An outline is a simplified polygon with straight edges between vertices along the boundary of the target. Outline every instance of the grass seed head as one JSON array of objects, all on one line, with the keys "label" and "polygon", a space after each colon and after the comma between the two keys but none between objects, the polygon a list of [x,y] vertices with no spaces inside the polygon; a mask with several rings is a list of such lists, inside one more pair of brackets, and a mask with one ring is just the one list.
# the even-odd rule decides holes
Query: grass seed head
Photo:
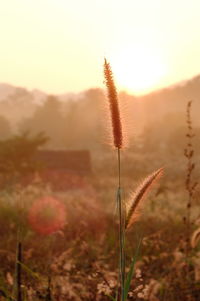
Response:
[{"label": "grass seed head", "polygon": [[113,78],[113,74],[109,63],[108,63],[106,59],[104,61],[104,71],[105,83],[107,88],[108,94],[109,105],[111,116],[112,127],[113,135],[113,141],[114,145],[116,148],[121,149],[123,145],[122,127],[119,108],[118,97],[115,85]]},{"label": "grass seed head", "polygon": [[127,211],[126,216],[125,227],[126,229],[130,227],[137,219],[138,215],[138,210],[140,206],[142,201],[147,193],[152,187],[154,183],[158,180],[163,173],[163,168],[161,168],[159,169],[148,176],[147,176],[141,184],[136,190],[131,197],[126,207],[127,207]]}]

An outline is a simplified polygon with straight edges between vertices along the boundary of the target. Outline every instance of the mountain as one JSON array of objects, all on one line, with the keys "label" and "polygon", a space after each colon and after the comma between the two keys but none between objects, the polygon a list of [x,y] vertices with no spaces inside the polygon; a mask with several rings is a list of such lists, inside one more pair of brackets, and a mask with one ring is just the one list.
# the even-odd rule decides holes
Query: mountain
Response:
[{"label": "mountain", "polygon": [[0,102],[2,101],[6,101],[16,96],[16,94],[19,99],[20,94],[23,98],[26,95],[30,95],[32,99],[35,103],[41,103],[46,97],[46,93],[43,92],[39,90],[35,89],[31,91],[28,90],[22,87],[16,87],[9,84],[4,83],[0,83]]},{"label": "mountain", "polygon": [[162,120],[164,116],[170,116],[174,115],[185,120],[186,112],[186,106],[188,101],[192,100],[193,102],[192,117],[195,123],[200,127],[200,120],[199,116],[200,108],[200,75],[198,75],[189,80],[187,80],[164,89],[159,90],[138,98],[138,102],[142,103],[144,116],[147,123],[152,122],[158,120]]},{"label": "mountain", "polygon": [[0,86],[0,101],[6,98],[11,94],[13,93],[13,90],[17,89],[11,85],[5,83],[1,83]]},{"label": "mountain", "polygon": [[15,87],[7,84],[0,84],[0,109],[1,115],[4,115],[11,123],[13,125],[20,121],[22,117],[28,117],[32,115],[36,108],[38,104],[39,104],[45,100],[46,96],[46,94],[36,90],[32,91],[28,91],[27,89],[19,87]]},{"label": "mountain", "polygon": [[[185,123],[186,105],[189,100],[194,100],[194,108],[192,111],[192,117],[197,125],[200,126],[200,120],[199,116],[200,108],[200,75],[199,75],[192,78],[163,89],[155,91],[146,95],[136,97],[125,92],[121,92],[120,95],[121,101],[126,103],[126,108],[128,123],[133,127],[139,131],[149,124],[164,120],[162,119],[166,117],[169,123],[180,118]],[[37,89],[31,91],[24,88],[14,86],[4,83],[0,83],[0,115],[4,115],[14,125],[23,119],[31,116],[39,105],[42,105],[47,97],[47,94]],[[90,114],[91,112],[91,105],[93,106],[93,110],[96,110],[98,115],[98,109],[97,100],[101,103],[105,103],[105,95],[101,89],[92,89],[79,93],[68,93],[55,96],[62,101],[64,111],[68,105],[68,99],[74,103],[75,99],[77,104],[80,108],[82,102],[85,102],[85,107],[84,112]],[[90,105],[87,107],[87,99],[91,99]]]}]

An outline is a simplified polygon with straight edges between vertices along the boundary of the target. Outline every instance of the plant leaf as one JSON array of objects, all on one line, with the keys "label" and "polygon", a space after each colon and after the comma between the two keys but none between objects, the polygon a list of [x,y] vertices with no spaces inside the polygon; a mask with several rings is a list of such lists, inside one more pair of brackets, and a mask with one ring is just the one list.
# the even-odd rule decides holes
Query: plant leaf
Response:
[{"label": "plant leaf", "polygon": [[135,254],[132,260],[128,274],[125,282],[124,299],[125,300],[127,300],[128,294],[129,291],[132,278],[133,277],[134,269],[135,264],[138,257],[139,252],[142,240],[143,239],[140,239],[138,244],[137,247]]},{"label": "plant leaf", "polygon": [[118,301],[117,300],[116,296],[115,298],[110,295],[106,294],[105,295],[110,298],[110,300],[114,301]]},{"label": "plant leaf", "polygon": [[33,272],[28,266],[23,263],[19,261],[16,262],[19,263],[24,270],[33,277],[39,279],[40,279],[40,278],[37,273]]}]

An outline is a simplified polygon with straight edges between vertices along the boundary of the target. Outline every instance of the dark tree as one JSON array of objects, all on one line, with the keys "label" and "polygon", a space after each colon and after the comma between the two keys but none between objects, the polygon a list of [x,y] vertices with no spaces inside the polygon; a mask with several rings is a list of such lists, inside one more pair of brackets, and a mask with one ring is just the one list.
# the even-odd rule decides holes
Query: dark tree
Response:
[{"label": "dark tree", "polygon": [[55,97],[53,96],[48,96],[46,100],[43,105],[39,106],[38,107],[32,117],[26,119],[22,122],[20,126],[20,130],[27,131],[27,130],[34,134],[35,134],[41,131],[45,133],[49,138],[48,144],[47,147],[52,148],[62,148],[63,146],[63,135],[64,127],[62,114],[61,109],[61,104],[59,100]]},{"label": "dark tree", "polygon": [[48,139],[43,133],[40,133],[31,137],[28,132],[26,132],[20,135],[16,135],[11,138],[4,140],[0,140],[0,173],[3,173],[5,175],[21,176],[26,174],[28,172],[32,172],[38,169],[38,165],[34,156],[39,147],[40,147],[46,143]]}]

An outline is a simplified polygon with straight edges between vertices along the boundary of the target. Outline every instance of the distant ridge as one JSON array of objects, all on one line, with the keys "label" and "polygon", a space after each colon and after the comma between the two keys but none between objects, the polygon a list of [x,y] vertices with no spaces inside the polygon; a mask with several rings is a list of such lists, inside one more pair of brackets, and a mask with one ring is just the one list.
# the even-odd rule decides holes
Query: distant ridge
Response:
[{"label": "distant ridge", "polygon": [[[190,100],[194,101],[195,109],[193,112],[193,116],[200,126],[199,111],[200,113],[200,74],[190,79],[185,80],[162,89],[156,90],[148,94],[140,96],[135,96],[126,92],[121,92],[120,95],[123,103],[123,97],[128,106],[128,110],[130,114],[130,120],[134,123],[134,127],[141,129],[148,124],[161,119],[168,114],[178,113],[182,115],[181,119],[185,118],[185,113],[186,103]],[[37,107],[44,103],[48,95],[38,89],[30,90],[20,87],[16,87],[6,83],[0,83],[0,114],[3,115],[14,125],[19,122],[24,118],[28,118],[33,114]],[[80,102],[79,108],[84,107],[85,112],[90,112],[92,107],[94,112],[98,115],[98,106],[97,102],[104,103],[105,99],[105,94],[101,88],[92,88],[78,93],[68,93],[57,95],[55,95],[58,99],[64,102],[68,100],[73,101]]]},{"label": "distant ridge", "polygon": [[[51,93],[47,93],[42,91],[38,89],[29,90],[29,89],[23,87],[15,86],[10,84],[4,83],[0,83],[0,101],[3,101],[9,99],[11,95],[12,96],[23,92],[24,94],[31,95],[31,97],[35,103],[40,103],[44,101],[48,95],[51,95]],[[53,94],[61,100],[65,100],[69,98],[74,99],[72,98],[76,98],[78,93],[67,92],[63,94]]]},{"label": "distant ridge", "polygon": [[36,103],[40,103],[45,97],[46,99],[46,94],[43,92],[39,90],[35,89],[31,91],[25,88],[11,85],[6,83],[0,83],[0,101],[4,101],[9,99],[15,96],[19,97],[20,94],[23,98],[24,95],[31,95],[31,97]]},{"label": "distant ridge", "polygon": [[147,123],[148,123],[154,120],[162,119],[164,115],[171,113],[178,113],[183,116],[183,119],[185,119],[185,115],[186,105],[189,100],[192,100],[195,108],[192,113],[192,117],[196,123],[200,126],[199,111],[200,113],[200,74],[190,79],[183,81],[177,84],[155,91],[144,96],[139,97],[138,99],[142,104],[144,108],[144,117]]},{"label": "distant ridge", "polygon": [[[173,91],[178,89],[179,90],[183,88],[185,89],[183,90],[188,90],[188,88],[190,93],[192,89],[193,90],[196,91],[200,90],[199,86],[200,82],[200,73],[192,78],[180,81],[168,86],[153,91],[149,93],[145,94],[141,96],[136,96],[133,94],[134,97],[139,98],[144,98],[154,96],[161,93]],[[31,90],[23,87],[17,86],[12,85],[7,83],[0,83],[0,101],[5,100],[9,95],[13,94],[17,91],[23,91],[25,92],[33,95],[33,99],[37,102],[39,102],[46,97],[46,96],[51,94],[52,93],[47,93],[36,88]],[[61,100],[65,100],[67,98],[75,98],[79,94],[84,93],[84,91],[80,92],[81,93],[68,92],[60,94],[52,94],[56,96]],[[91,89],[93,89],[92,86]]]},{"label": "distant ridge", "polygon": [[151,92],[141,96],[137,96],[140,98],[140,97],[144,97],[161,93],[162,92],[170,91],[178,89],[185,88],[187,89],[190,85],[190,90],[196,88],[194,89],[198,89],[198,85],[200,84],[200,74],[197,75],[189,79],[183,80],[181,81],[168,86],[164,87],[160,89],[155,90]]}]

